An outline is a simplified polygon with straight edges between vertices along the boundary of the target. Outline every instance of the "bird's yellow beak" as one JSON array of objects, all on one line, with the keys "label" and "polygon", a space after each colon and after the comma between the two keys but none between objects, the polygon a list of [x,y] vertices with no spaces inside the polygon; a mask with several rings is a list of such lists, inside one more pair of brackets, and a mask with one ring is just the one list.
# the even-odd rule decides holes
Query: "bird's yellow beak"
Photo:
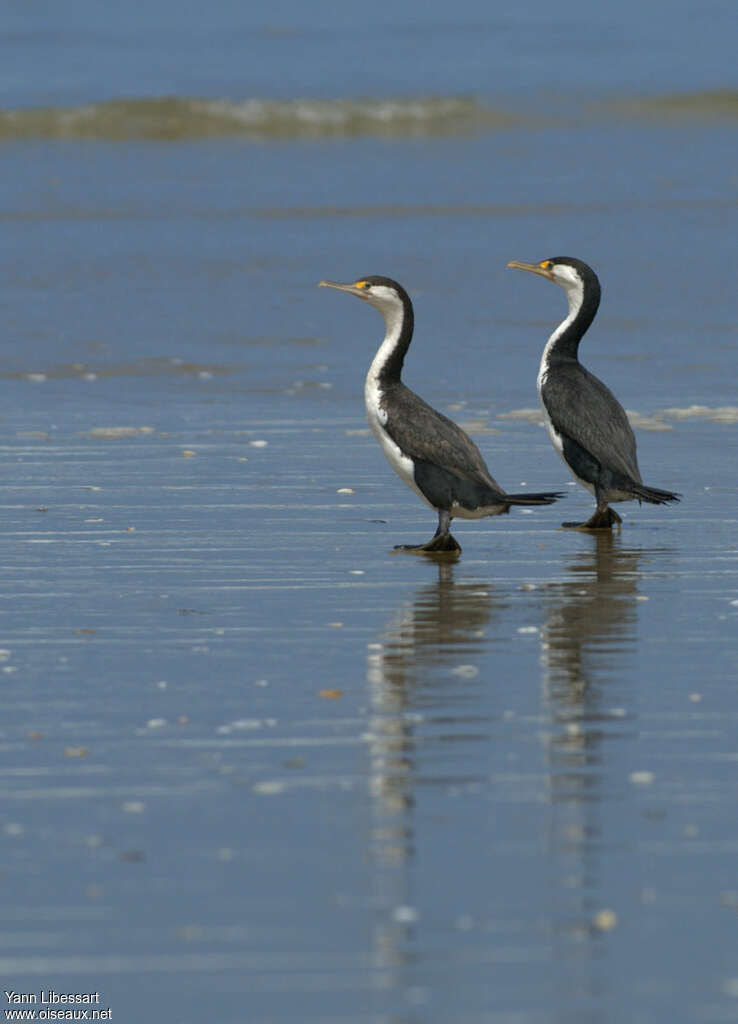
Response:
[{"label": "bird's yellow beak", "polygon": [[342,283],[326,280],[321,280],[318,285],[320,287],[327,287],[343,291],[361,298],[365,297],[362,291],[365,281],[361,280],[351,283]]},{"label": "bird's yellow beak", "polygon": [[528,263],[513,260],[507,263],[507,267],[531,272],[543,276],[549,280],[553,281],[552,264],[550,260],[545,260],[539,263]]}]

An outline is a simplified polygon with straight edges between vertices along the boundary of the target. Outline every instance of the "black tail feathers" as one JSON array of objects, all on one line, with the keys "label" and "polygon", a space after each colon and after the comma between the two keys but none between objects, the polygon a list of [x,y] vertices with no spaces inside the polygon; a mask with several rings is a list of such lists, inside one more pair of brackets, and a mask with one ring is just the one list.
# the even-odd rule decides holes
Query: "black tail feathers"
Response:
[{"label": "black tail feathers", "polygon": [[633,483],[631,487],[634,497],[641,501],[659,505],[680,501],[681,495],[670,491],[649,487],[645,485]]},{"label": "black tail feathers", "polygon": [[530,506],[549,505],[562,498],[566,497],[566,492],[541,492],[537,493],[505,494],[505,502],[511,505]]}]

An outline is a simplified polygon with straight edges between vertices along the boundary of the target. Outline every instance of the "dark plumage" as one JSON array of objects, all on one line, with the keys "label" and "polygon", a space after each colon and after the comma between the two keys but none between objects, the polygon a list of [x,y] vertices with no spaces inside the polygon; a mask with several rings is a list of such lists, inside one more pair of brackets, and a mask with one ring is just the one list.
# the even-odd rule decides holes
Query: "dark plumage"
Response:
[{"label": "dark plumage", "polygon": [[624,410],[610,390],[596,377],[584,368],[578,358],[579,343],[592,322],[599,306],[601,291],[597,276],[587,264],[569,257],[559,257],[532,264],[511,261],[508,266],[536,273],[560,285],[566,291],[570,314],[553,332],[544,349],[538,376],[538,390],[552,443],[579,481],[596,496],[597,508],[587,523],[565,523],[564,526],[581,526],[589,528],[608,528],[622,520],[609,506],[610,502],[633,500],[662,504],[679,500],[679,494],[643,485],[637,459],[635,437]]},{"label": "dark plumage", "polygon": [[563,495],[557,492],[509,495],[493,479],[477,446],[458,425],[434,409],[401,382],[401,374],[404,358],[413,335],[414,315],[411,300],[400,284],[386,277],[370,276],[348,285],[322,280],[321,286],[334,287],[363,299],[379,310],[385,321],[385,337],[371,364],[365,383],[365,401],[369,423],[391,465],[405,482],[438,513],[438,527],[433,538],[425,544],[397,546],[421,552],[460,551],[458,543],[448,530],[452,517],[475,518],[506,513],[512,505],[547,505]]}]

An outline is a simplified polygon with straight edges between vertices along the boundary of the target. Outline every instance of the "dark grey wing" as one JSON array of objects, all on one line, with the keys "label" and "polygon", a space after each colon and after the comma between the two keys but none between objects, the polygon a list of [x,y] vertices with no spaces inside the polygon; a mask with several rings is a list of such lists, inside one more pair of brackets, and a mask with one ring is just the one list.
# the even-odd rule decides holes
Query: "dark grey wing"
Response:
[{"label": "dark grey wing", "polygon": [[598,379],[578,363],[552,367],[545,379],[541,391],[541,399],[556,432],[569,439],[592,456],[603,468],[641,483],[636,453],[636,440],[625,411],[610,390]]},{"label": "dark grey wing", "polygon": [[431,464],[446,472],[493,491],[502,497],[506,493],[492,477],[477,446],[458,425],[435,410],[411,390],[401,384],[387,395],[388,418],[385,429],[401,450],[415,460]]}]

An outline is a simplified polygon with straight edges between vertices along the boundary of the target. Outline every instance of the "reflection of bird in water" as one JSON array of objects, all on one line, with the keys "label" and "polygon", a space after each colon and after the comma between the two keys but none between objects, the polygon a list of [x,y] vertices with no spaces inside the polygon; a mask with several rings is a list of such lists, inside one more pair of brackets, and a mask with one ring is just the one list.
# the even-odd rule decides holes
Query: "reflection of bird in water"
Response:
[{"label": "reflection of bird in water", "polygon": [[454,583],[451,564],[439,564],[438,581],[419,589],[412,601],[399,609],[383,634],[380,660],[384,687],[391,685],[408,696],[406,690],[424,686],[426,668],[435,668],[457,659],[460,647],[467,653],[475,653],[480,649],[479,638],[491,615],[493,600],[488,586],[474,582]]},{"label": "reflection of bird in water", "polygon": [[603,799],[603,762],[609,746],[603,742],[606,736],[612,741],[617,734],[607,723],[622,722],[623,714],[617,683],[631,651],[635,656],[641,559],[648,553],[621,545],[621,536],[608,530],[590,534],[582,550],[568,560],[565,580],[547,585],[544,600],[545,625],[542,631],[542,709],[545,725],[541,733],[547,776],[549,806],[546,829],[550,873],[553,883],[548,889],[551,930],[558,938],[563,986],[583,992],[592,991],[596,983],[597,936],[601,928],[611,927],[616,918],[602,892],[601,803]]},{"label": "reflection of bird in water", "polygon": [[[463,684],[468,672],[474,674],[473,666],[456,664],[463,658],[472,657],[481,650],[483,633],[496,606],[489,587],[474,581],[454,582],[452,564],[438,564],[438,579],[420,588],[413,599],[397,611],[381,636],[380,642],[370,645],[367,674],[372,710],[370,723],[371,787],[385,812],[396,814],[412,805],[413,773],[413,721],[428,708],[439,709],[446,703],[458,700],[458,686]],[[449,684],[448,672],[438,681],[437,670],[456,665],[456,687]]]},{"label": "reflection of bird in water", "polygon": [[569,305],[568,316],[555,330],[546,344],[541,361],[538,379],[538,389],[549,435],[555,448],[581,484],[594,494],[598,506],[587,523],[564,523],[563,526],[605,529],[622,520],[608,503],[635,500],[661,505],[679,500],[679,495],[643,484],[637,462],[635,438],[624,409],[606,386],[582,366],[578,358],[579,343],[594,319],[600,300],[600,284],[594,271],[582,261],[568,257],[558,257],[533,264],[511,261],[508,266],[538,274],[561,286],[566,293]]},{"label": "reflection of bird in water", "polygon": [[550,584],[546,590],[546,621],[543,632],[543,659],[548,696],[562,713],[566,707],[585,710],[590,696],[587,691],[590,680],[618,671],[625,651],[635,645],[636,601],[639,579],[638,567],[644,551],[621,546],[620,539],[608,531],[592,535],[592,546],[572,557],[567,567],[570,577],[565,582]]},{"label": "reflection of bird in water", "polygon": [[401,375],[404,359],[413,335],[414,315],[411,300],[402,286],[387,277],[371,276],[349,284],[321,280],[320,285],[344,291],[368,302],[382,314],[385,322],[385,337],[372,362],[365,382],[365,401],[369,424],[390,463],[402,480],[438,513],[438,526],[434,537],[423,545],[398,545],[406,550],[428,553],[461,551],[459,544],[449,532],[452,517],[473,519],[507,513],[513,505],[546,505],[563,496],[560,492],[516,494],[507,494],[492,477],[477,446],[458,425],[434,409],[403,384]]},{"label": "reflection of bird in water", "polygon": [[[474,668],[458,663],[472,657],[482,650],[484,632],[496,606],[488,585],[474,581],[454,582],[454,563],[438,562],[438,579],[419,588],[412,600],[400,606],[376,642],[368,646],[367,680],[371,709],[367,737],[370,762],[369,773],[372,802],[371,856],[374,867],[373,894],[378,913],[373,940],[377,962],[389,970],[403,968],[408,940],[416,914],[410,880],[412,874],[406,868],[414,854],[415,834],[413,822],[414,792],[417,781],[415,730],[426,713],[443,716],[445,706],[456,705],[467,674],[455,672],[449,680],[449,668]],[[408,981],[376,975],[383,988],[404,986]],[[444,729],[454,730],[454,718],[444,718]]]},{"label": "reflection of bird in water", "polygon": [[[609,531],[597,531],[583,550],[571,558],[567,567],[569,579],[547,586],[544,601],[545,623],[541,634],[542,688],[542,710],[548,725],[542,731],[549,768],[548,779],[552,803],[569,807],[570,835],[579,835],[580,804],[595,799],[600,776],[590,768],[599,763],[604,722],[621,713],[612,706],[619,703],[617,691],[605,689],[609,680],[616,684],[629,649],[635,649],[640,550],[621,547],[619,536]],[[566,816],[562,808],[557,817]]]}]

